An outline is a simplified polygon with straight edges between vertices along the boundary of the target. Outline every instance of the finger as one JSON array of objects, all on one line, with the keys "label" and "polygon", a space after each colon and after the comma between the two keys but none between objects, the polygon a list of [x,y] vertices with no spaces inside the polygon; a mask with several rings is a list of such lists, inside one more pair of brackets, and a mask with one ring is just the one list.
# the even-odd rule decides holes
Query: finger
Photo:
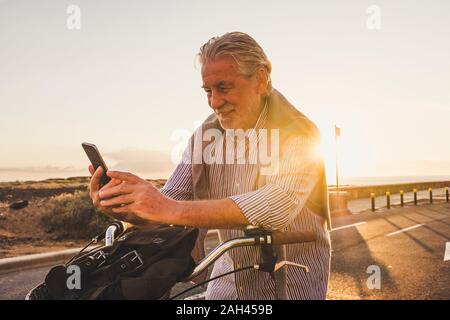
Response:
[{"label": "finger", "polygon": [[99,188],[101,176],[103,171],[101,167],[98,167],[91,178],[90,186],[91,192],[97,192]]},{"label": "finger", "polygon": [[121,184],[122,182],[122,180],[116,179],[111,179],[108,183],[101,188],[100,187],[100,191],[116,186]]},{"label": "finger", "polygon": [[112,211],[115,213],[127,213],[132,211],[131,208],[131,204],[126,204],[128,205],[120,206],[122,207],[112,208]]},{"label": "finger", "polygon": [[146,225],[150,222],[146,220],[137,216],[133,213],[133,205],[131,204],[118,208],[112,208],[113,213],[119,220],[128,222],[133,224],[134,225]]},{"label": "finger", "polygon": [[93,166],[91,163],[88,168],[89,172],[90,172],[91,176],[93,175],[95,171]]},{"label": "finger", "polygon": [[136,183],[142,180],[137,176],[133,174],[127,172],[113,171],[107,171],[107,174],[109,177],[118,179],[132,183]]},{"label": "finger", "polygon": [[110,198],[116,196],[132,193],[135,189],[134,186],[129,184],[129,183],[122,181],[121,183],[117,185],[110,188],[106,188],[101,190],[99,194],[100,199],[105,199]]},{"label": "finger", "polygon": [[124,204],[126,205],[130,204],[134,202],[134,198],[132,195],[128,194],[126,195],[122,195],[100,201],[100,205],[104,207],[108,207],[116,205],[120,205]]}]

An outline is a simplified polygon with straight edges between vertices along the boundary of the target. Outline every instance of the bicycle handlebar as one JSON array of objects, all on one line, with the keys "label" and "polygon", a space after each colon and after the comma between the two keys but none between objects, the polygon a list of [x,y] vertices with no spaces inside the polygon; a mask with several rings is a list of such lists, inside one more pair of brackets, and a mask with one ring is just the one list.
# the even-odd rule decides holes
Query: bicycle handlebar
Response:
[{"label": "bicycle handlebar", "polygon": [[[314,232],[307,230],[308,231],[292,232],[282,232],[276,231],[271,234],[256,234],[227,241],[218,246],[207,256],[199,262],[192,272],[184,281],[188,281],[194,278],[201,273],[224,253],[232,248],[245,246],[264,245],[264,244],[271,245],[282,245],[299,243],[312,242],[316,240],[316,235]],[[129,227],[129,225],[119,221],[115,221],[110,227],[109,233],[106,237],[110,236],[113,239]],[[109,240],[107,244],[112,244],[113,240]],[[115,228],[110,228],[114,226]]]},{"label": "bicycle handlebar", "polygon": [[275,232],[271,234],[258,234],[229,240],[219,245],[197,264],[193,271],[184,281],[186,282],[193,279],[204,271],[216,260],[227,251],[233,248],[245,246],[264,245],[266,244],[271,245],[279,245],[311,242],[316,240],[316,235],[311,231],[304,231],[300,232]]},{"label": "bicycle handlebar", "polygon": [[311,231],[303,231],[299,232],[275,232],[271,235],[272,239],[272,245],[280,245],[300,243],[309,242],[315,241],[317,238],[315,233]]}]

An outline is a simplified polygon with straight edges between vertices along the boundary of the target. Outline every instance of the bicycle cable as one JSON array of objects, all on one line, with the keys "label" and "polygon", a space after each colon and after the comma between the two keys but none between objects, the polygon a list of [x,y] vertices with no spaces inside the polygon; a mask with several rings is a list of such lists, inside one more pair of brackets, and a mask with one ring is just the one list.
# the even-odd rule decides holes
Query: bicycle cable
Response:
[{"label": "bicycle cable", "polygon": [[79,254],[83,253],[89,246],[96,242],[94,237],[94,239],[93,239],[78,252],[78,253],[71,257],[71,259],[67,262],[64,264],[67,266],[72,262],[74,261],[76,257],[79,257]]},{"label": "bicycle cable", "polygon": [[230,274],[239,272],[245,270],[254,268],[254,266],[246,266],[248,267],[243,267],[220,275],[201,282],[200,283],[181,292],[172,297],[171,297],[167,300],[172,300],[187,292],[196,288],[204,284],[222,277]]}]

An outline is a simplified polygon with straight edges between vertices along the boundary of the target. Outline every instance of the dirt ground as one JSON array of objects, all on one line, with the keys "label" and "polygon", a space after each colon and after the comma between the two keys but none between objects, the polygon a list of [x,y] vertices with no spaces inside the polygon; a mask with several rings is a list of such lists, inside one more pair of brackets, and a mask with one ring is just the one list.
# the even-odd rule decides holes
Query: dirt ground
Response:
[{"label": "dirt ground", "polygon": [[0,258],[29,254],[62,250],[64,249],[78,247],[84,243],[84,241],[67,241],[55,238],[54,236],[45,232],[45,228],[41,225],[39,208],[44,204],[48,197],[32,197],[28,199],[29,205],[25,208],[17,210],[9,209],[9,203],[5,202],[0,202]]},{"label": "dirt ground", "polygon": [[[80,178],[58,179],[52,179],[36,182],[22,182],[0,183],[0,259],[10,257],[28,254],[56,251],[84,246],[87,241],[77,240],[68,240],[60,239],[54,235],[45,231],[46,228],[40,223],[40,217],[41,209],[49,198],[56,195],[64,193],[73,193],[77,190],[87,190],[88,178],[82,177]],[[21,200],[28,200],[28,206],[22,209],[14,210],[9,208],[9,204]],[[160,187],[164,184],[165,180],[150,180],[156,187]]]}]

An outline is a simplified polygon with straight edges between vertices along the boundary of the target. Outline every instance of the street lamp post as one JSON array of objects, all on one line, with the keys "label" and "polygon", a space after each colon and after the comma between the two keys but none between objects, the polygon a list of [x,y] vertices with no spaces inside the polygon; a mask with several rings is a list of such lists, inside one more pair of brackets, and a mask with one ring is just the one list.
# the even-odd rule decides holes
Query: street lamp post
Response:
[{"label": "street lamp post", "polygon": [[336,152],[336,193],[338,197],[339,195],[339,177],[338,160],[338,137],[340,137],[340,128],[335,125],[335,134]]}]

